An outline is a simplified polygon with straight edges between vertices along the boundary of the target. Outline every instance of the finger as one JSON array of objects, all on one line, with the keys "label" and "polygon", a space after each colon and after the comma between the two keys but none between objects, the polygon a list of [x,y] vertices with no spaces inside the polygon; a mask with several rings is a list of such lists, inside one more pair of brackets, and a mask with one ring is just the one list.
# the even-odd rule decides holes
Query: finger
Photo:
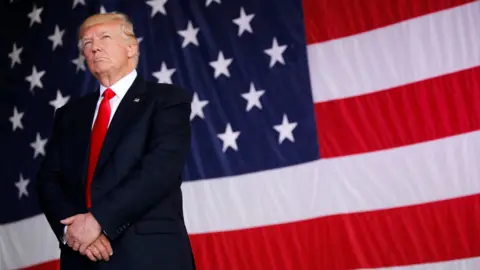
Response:
[{"label": "finger", "polygon": [[97,260],[90,250],[91,249],[87,249],[86,253],[85,253],[88,258],[93,261],[97,261]]},{"label": "finger", "polygon": [[88,245],[81,245],[79,249],[79,252],[83,255],[84,255],[88,247]]},{"label": "finger", "polygon": [[96,247],[97,246],[93,246],[93,244],[90,248],[91,251],[94,256],[99,260],[103,259],[102,258],[102,256],[99,251]]},{"label": "finger", "polygon": [[100,253],[102,257],[105,261],[108,261],[109,259],[109,255],[106,248],[102,243],[99,243],[95,245],[95,246]]},{"label": "finger", "polygon": [[75,221],[76,216],[77,215],[73,216],[72,216],[68,218],[61,220],[60,222],[65,225],[69,225],[69,224],[73,223],[74,219]]},{"label": "finger", "polygon": [[73,250],[78,251],[80,247],[80,243],[79,242],[75,242],[73,245]]},{"label": "finger", "polygon": [[111,257],[113,254],[113,250],[110,243],[107,238],[101,237],[100,239],[102,244],[105,246],[107,252]]}]

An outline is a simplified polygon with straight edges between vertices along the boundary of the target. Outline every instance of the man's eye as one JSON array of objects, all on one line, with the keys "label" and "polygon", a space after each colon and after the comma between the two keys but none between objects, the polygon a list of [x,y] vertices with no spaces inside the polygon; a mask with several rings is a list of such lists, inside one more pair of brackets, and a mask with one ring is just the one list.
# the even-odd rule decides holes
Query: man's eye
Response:
[{"label": "man's eye", "polygon": [[101,39],[110,38],[110,36],[109,35],[105,35],[101,37],[103,38]]},{"label": "man's eye", "polygon": [[86,47],[90,45],[92,43],[90,42],[85,42],[84,45],[84,47]]}]

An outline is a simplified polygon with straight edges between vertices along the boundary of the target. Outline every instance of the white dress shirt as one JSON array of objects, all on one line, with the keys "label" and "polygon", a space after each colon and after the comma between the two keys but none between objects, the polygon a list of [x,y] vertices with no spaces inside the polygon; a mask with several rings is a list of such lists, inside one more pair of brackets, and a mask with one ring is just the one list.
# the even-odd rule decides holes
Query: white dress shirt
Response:
[{"label": "white dress shirt", "polygon": [[[110,99],[111,113],[109,123],[110,124],[117,109],[121,101],[133,83],[137,76],[137,72],[135,68],[134,70],[129,73],[114,84],[110,88],[115,93],[114,97]],[[104,91],[108,88],[100,84],[100,95],[96,105],[95,112],[91,127],[93,128],[94,123],[97,116],[99,107],[103,98]],[[68,227],[64,226],[64,236]],[[66,243],[65,239],[63,239],[63,243]]]}]

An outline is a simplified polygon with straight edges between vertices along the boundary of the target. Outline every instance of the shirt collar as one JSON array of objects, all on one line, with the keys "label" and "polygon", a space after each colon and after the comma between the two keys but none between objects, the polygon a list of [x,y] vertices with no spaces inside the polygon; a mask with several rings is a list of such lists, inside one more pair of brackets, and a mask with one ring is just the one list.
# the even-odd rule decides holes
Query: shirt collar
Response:
[{"label": "shirt collar", "polygon": [[[133,83],[137,76],[137,72],[135,68],[134,70],[129,73],[114,84],[110,87],[114,92],[117,97],[123,98],[123,97]],[[100,96],[102,96],[104,92],[108,87],[106,87],[101,84],[100,85]]]}]

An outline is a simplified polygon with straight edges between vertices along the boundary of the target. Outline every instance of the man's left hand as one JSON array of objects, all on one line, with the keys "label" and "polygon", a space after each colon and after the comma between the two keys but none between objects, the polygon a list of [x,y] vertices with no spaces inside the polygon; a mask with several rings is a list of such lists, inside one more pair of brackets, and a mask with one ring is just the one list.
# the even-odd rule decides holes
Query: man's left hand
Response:
[{"label": "man's left hand", "polygon": [[99,224],[90,212],[85,214],[78,214],[74,216],[61,220],[61,223],[68,226],[66,235],[66,239],[67,243],[73,250],[77,251],[79,250],[82,255],[85,255],[85,252],[88,246],[96,240],[99,236],[101,232],[101,228]]},{"label": "man's left hand", "polygon": [[113,255],[113,251],[110,242],[106,236],[102,234],[86,249],[85,253],[88,258],[93,261],[102,260],[109,261],[111,255],[112,256]]}]

